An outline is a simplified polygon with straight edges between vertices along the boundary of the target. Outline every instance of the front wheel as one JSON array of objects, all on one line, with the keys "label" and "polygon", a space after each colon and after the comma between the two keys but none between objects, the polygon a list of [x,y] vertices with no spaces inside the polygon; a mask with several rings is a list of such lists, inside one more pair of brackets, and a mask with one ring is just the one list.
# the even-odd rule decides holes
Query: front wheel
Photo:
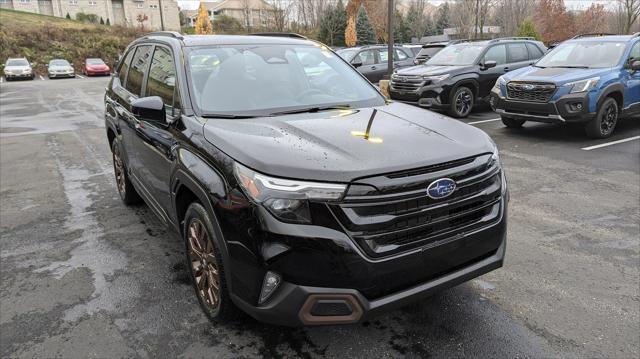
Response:
[{"label": "front wheel", "polygon": [[501,116],[501,119],[504,125],[508,128],[521,128],[526,121],[525,120],[515,119],[507,117]]},{"label": "front wheel", "polygon": [[472,109],[474,104],[474,95],[471,89],[467,87],[462,86],[457,88],[451,98],[449,112],[451,116],[458,118],[463,118],[468,116]]},{"label": "front wheel", "polygon": [[187,259],[193,285],[201,307],[209,319],[215,321],[229,321],[238,317],[239,311],[230,299],[221,252],[220,251],[222,238],[217,235],[210,217],[206,210],[200,203],[194,202],[187,209],[184,222],[183,233],[187,254]]},{"label": "front wheel", "polygon": [[609,137],[613,132],[618,120],[618,103],[612,98],[607,98],[601,105],[598,110],[595,118],[586,124],[585,131],[588,137],[597,139]]}]

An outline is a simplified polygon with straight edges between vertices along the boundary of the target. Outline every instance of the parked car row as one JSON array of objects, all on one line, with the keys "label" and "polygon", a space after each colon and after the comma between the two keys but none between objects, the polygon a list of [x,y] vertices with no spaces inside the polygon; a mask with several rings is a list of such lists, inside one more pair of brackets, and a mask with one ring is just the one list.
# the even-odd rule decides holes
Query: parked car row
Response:
[{"label": "parked car row", "polygon": [[550,51],[540,42],[530,38],[503,38],[479,41],[458,41],[451,43],[429,44],[424,46],[426,61],[419,53],[415,61],[419,65],[395,69],[391,78],[389,92],[392,99],[430,109],[447,111],[451,115],[458,118],[468,116],[476,103],[487,102],[500,116],[506,127],[519,128],[527,121],[554,123],[584,123],[587,135],[594,138],[604,138],[611,135],[619,118],[626,117],[640,118],[640,32],[633,35],[581,35],[557,45]]},{"label": "parked car row", "polygon": [[[32,65],[26,58],[8,58],[3,69],[4,76],[7,80],[20,79],[35,79],[35,74]],[[75,69],[72,63],[64,59],[53,59],[46,65],[48,78],[76,77]],[[82,73],[87,76],[104,75],[111,75],[111,69],[101,58],[87,58],[82,64],[81,69]]]}]

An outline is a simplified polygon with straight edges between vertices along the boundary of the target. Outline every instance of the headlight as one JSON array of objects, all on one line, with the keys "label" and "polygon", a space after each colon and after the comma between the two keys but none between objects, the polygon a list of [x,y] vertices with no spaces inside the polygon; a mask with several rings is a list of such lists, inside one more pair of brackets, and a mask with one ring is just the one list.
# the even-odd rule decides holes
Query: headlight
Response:
[{"label": "headlight", "polygon": [[286,222],[305,223],[311,223],[309,207],[309,200],[339,200],[345,193],[346,185],[292,180],[272,177],[262,174],[236,163],[234,167],[234,173],[244,192],[254,201],[263,205],[276,217]]},{"label": "headlight", "polygon": [[570,93],[574,93],[587,92],[594,88],[597,84],[600,78],[599,77],[596,77],[592,78],[579,81],[568,83],[564,86],[567,86],[571,87]]},{"label": "headlight", "polygon": [[447,74],[443,74],[445,75],[436,76],[424,75],[422,76],[423,80],[430,80],[432,84],[433,83],[437,83],[446,80],[451,75]]},{"label": "headlight", "polygon": [[500,85],[506,85],[506,81],[503,76],[500,76],[497,80],[495,84],[494,83],[494,88],[498,89],[502,86]]}]

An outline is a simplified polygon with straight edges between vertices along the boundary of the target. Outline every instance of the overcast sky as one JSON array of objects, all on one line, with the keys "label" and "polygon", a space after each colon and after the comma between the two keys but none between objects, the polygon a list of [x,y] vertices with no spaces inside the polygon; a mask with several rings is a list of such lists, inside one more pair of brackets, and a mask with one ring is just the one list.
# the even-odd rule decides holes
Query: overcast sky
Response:
[{"label": "overcast sky", "polygon": [[[568,9],[578,9],[590,7],[589,6],[594,3],[601,4],[607,6],[611,6],[614,4],[614,0],[564,0],[565,4]],[[198,7],[199,0],[177,0],[180,6],[185,9],[194,9]],[[441,4],[444,0],[428,0],[431,4],[437,5]],[[347,0],[343,0],[346,2]]]}]

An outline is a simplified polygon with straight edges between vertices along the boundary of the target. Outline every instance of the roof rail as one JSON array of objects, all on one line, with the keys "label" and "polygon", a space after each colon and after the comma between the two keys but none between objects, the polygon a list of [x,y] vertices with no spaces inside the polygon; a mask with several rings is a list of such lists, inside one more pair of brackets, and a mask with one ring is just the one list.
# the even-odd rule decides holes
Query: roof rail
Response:
[{"label": "roof rail", "polygon": [[536,40],[535,38],[531,37],[503,37],[499,38],[491,39],[490,42],[496,42],[508,40]]},{"label": "roof rail", "polygon": [[184,39],[183,35],[177,32],[173,31],[154,31],[156,32],[151,32],[144,34],[144,37],[155,36],[163,36],[172,37],[180,40]]},{"label": "roof rail", "polygon": [[478,38],[476,39],[459,39],[447,41],[443,41],[445,42],[449,42],[449,44],[456,44],[466,42],[474,42],[487,41],[490,39],[482,39]]},{"label": "roof rail", "polygon": [[640,32],[635,32],[637,33],[632,34],[632,38],[639,37],[640,37]]},{"label": "roof rail", "polygon": [[261,36],[280,37],[297,38],[306,40],[308,38],[304,36],[296,33],[273,32],[272,32],[262,32],[258,33],[252,33],[248,35],[255,36]]},{"label": "roof rail", "polygon": [[586,37],[595,37],[610,36],[614,36],[618,34],[606,33],[585,33],[583,34],[579,34],[572,37],[572,39],[576,39]]}]

